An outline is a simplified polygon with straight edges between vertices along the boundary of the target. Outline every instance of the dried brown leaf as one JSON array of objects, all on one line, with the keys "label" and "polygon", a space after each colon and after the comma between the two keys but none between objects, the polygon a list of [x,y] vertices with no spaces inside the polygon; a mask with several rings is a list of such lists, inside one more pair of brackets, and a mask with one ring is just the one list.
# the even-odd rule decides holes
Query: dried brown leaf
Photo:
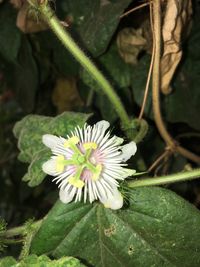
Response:
[{"label": "dried brown leaf", "polygon": [[182,42],[184,35],[186,36],[191,25],[192,5],[191,0],[169,0],[165,2],[166,6],[165,7],[165,12],[162,30],[163,40],[164,43],[163,50],[164,51],[161,60],[161,91],[165,94],[169,94],[171,91],[170,83],[182,56]]},{"label": "dried brown leaf", "polygon": [[18,13],[17,20],[16,25],[17,23],[17,27],[23,32],[26,33],[30,33],[43,31],[47,29],[48,28],[47,24],[37,18],[37,16],[30,8],[29,4],[26,1],[20,9]]},{"label": "dried brown leaf", "polygon": [[72,77],[68,77],[70,78],[59,78],[56,83],[52,96],[53,104],[57,107],[58,113],[61,113],[65,111],[70,111],[74,109],[75,107],[79,107],[83,105],[83,101],[81,99],[77,89],[76,79]]},{"label": "dried brown leaf", "polygon": [[25,2],[25,0],[10,0],[10,3],[15,7],[13,8],[20,9]]},{"label": "dried brown leaf", "polygon": [[139,53],[143,50],[146,45],[146,40],[143,36],[143,30],[140,28],[136,30],[137,29],[131,28],[124,28],[124,29],[120,31],[117,37],[117,42],[118,50],[120,55],[126,63],[133,64],[137,64],[137,58]]}]

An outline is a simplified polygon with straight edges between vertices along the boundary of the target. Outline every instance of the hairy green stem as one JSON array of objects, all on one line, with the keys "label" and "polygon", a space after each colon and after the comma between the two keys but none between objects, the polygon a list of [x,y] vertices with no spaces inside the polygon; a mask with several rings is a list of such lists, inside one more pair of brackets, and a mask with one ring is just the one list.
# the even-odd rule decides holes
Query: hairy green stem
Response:
[{"label": "hairy green stem", "polygon": [[[0,234],[0,238],[2,236],[6,238],[8,238],[16,236],[23,235],[24,233],[25,228],[26,230],[26,225],[24,225],[16,227],[6,230]],[[38,221],[32,223],[34,227],[38,227],[41,224],[42,220],[38,220]]]},{"label": "hairy green stem", "polygon": [[193,169],[195,170],[184,172],[180,172],[180,173],[163,176],[159,177],[149,178],[138,180],[130,181],[128,182],[128,186],[131,188],[147,186],[151,186],[167,184],[172,183],[184,181],[200,178],[200,169]]},{"label": "hairy green stem", "polygon": [[90,58],[82,51],[70,35],[65,29],[49,6],[47,0],[43,1],[33,0],[28,0],[31,6],[38,10],[41,15],[58,38],[76,59],[88,72],[96,81],[110,100],[114,107],[121,121],[124,128],[127,128],[129,124],[129,118],[125,109],[120,99],[109,82],[94,64]]}]

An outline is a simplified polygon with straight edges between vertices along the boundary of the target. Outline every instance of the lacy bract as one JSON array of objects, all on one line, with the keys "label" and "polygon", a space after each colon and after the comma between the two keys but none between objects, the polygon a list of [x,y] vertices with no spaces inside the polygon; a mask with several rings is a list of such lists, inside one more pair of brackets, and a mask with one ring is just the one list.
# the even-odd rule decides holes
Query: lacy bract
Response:
[{"label": "lacy bract", "polygon": [[136,145],[134,142],[121,146],[124,140],[116,136],[111,137],[109,131],[105,133],[109,126],[108,121],[101,121],[92,126],[85,124],[83,128],[78,127],[66,138],[54,136],[49,134],[43,135],[43,143],[50,148],[53,154],[50,160],[44,163],[42,167],[44,172],[55,177],[53,180],[57,183],[60,190],[60,200],[65,203],[71,202],[74,198],[74,201],[81,201],[83,197],[84,203],[88,198],[90,203],[98,199],[105,205],[103,206],[113,209],[118,209],[122,207],[123,203],[123,198],[121,194],[118,190],[119,180],[124,180],[125,178],[134,174],[135,170],[125,168],[126,164],[125,163],[136,151]]}]

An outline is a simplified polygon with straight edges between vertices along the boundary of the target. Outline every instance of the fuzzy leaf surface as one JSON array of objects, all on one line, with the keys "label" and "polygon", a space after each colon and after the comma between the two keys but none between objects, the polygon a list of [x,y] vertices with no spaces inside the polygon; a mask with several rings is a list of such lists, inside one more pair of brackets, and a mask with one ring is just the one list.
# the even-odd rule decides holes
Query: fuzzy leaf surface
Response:
[{"label": "fuzzy leaf surface", "polygon": [[77,0],[73,1],[63,1],[61,5],[63,9],[73,21],[73,25],[77,30],[80,35],[82,41],[89,51],[95,56],[102,54],[106,49],[117,27],[120,20],[120,16],[131,1],[129,0],[117,0],[113,2],[109,1],[99,0]]},{"label": "fuzzy leaf surface", "polygon": [[[129,192],[129,197],[130,201],[129,206],[117,211],[106,209],[100,204],[86,204],[80,203],[62,204],[59,200],[51,210],[33,239],[31,247],[32,253],[38,254],[49,253],[58,258],[67,255],[83,259],[89,265],[97,267],[109,266],[124,267],[147,267],[152,266],[173,267],[177,266],[192,267],[198,267],[200,264],[200,243],[199,245],[200,231],[199,227],[200,221],[200,216],[198,210],[174,193],[168,190],[156,187],[131,189]],[[50,242],[48,242],[48,236],[52,236]]]},{"label": "fuzzy leaf surface", "polygon": [[15,259],[11,257],[7,257],[0,260],[0,267],[31,267],[35,266],[40,267],[66,267],[64,266],[71,267],[83,267],[86,265],[81,264],[79,260],[71,257],[64,257],[57,260],[53,260],[49,259],[50,258],[45,255],[42,255],[38,257],[39,256],[33,255],[29,255],[17,263]]}]

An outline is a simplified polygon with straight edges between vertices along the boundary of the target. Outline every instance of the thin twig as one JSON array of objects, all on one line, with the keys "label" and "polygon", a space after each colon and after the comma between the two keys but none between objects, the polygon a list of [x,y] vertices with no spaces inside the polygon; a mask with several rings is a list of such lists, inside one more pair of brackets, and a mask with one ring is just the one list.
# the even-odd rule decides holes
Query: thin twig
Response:
[{"label": "thin twig", "polygon": [[186,158],[187,158],[192,161],[197,163],[200,164],[200,157],[194,153],[190,151],[179,145],[176,146],[176,151],[180,154]]},{"label": "thin twig", "polygon": [[170,155],[171,153],[171,151],[169,150],[165,150],[154,162],[150,167],[149,166],[148,172],[150,172],[162,161],[165,157]]},{"label": "thin twig", "polygon": [[142,8],[150,4],[150,2],[148,2],[143,4],[142,4],[136,7],[135,7],[121,15],[120,18],[122,18],[137,10]]},{"label": "thin twig", "polygon": [[[155,48],[153,44],[152,53],[151,60],[148,74],[145,90],[142,104],[139,116],[138,117],[139,120],[141,120],[143,116],[146,103],[148,95],[149,90],[149,86],[152,72],[153,66],[154,57],[155,53]],[[151,23],[152,35],[153,33],[153,29],[152,12],[152,4],[150,1],[150,25]]]},{"label": "thin twig", "polygon": [[160,0],[154,0],[153,5],[153,24],[154,30],[153,41],[155,48],[155,55],[153,68],[152,85],[152,92],[153,110],[156,124],[159,131],[161,135],[166,142],[170,147],[174,147],[175,145],[171,137],[167,131],[164,124],[161,114],[160,109],[160,68],[161,48],[161,13]]}]

